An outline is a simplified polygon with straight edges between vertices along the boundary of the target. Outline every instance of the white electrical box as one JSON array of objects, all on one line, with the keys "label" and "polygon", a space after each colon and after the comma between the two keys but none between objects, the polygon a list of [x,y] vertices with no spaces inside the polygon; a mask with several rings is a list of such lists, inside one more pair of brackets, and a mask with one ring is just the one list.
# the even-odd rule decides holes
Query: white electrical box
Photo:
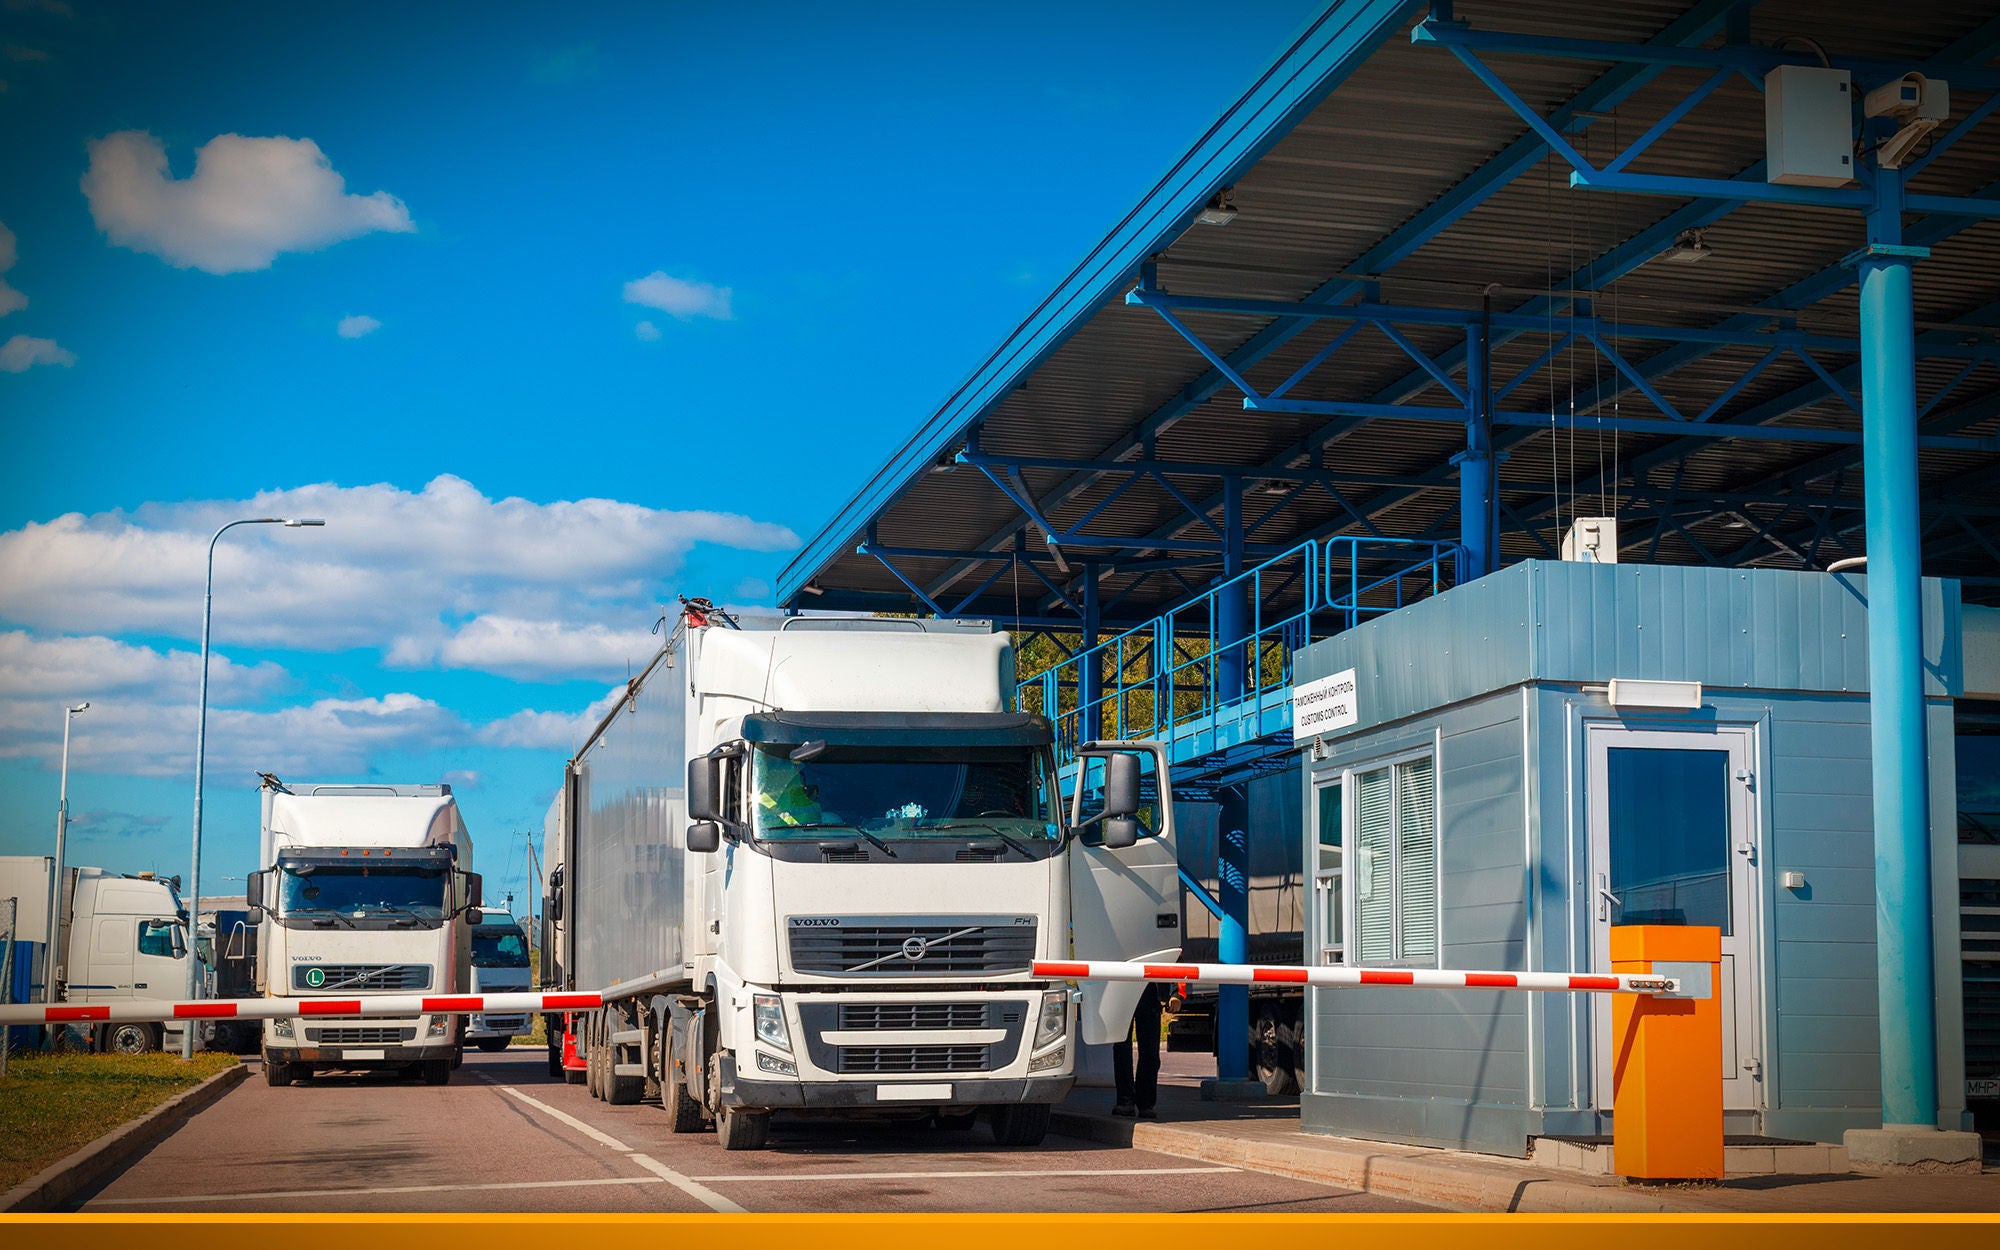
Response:
[{"label": "white electrical box", "polygon": [[1807,66],[1782,66],[1765,76],[1767,181],[1774,184],[1827,187],[1844,186],[1854,182],[1853,89],[1849,71]]},{"label": "white electrical box", "polygon": [[1616,517],[1585,517],[1576,519],[1563,539],[1560,550],[1561,559],[1565,561],[1590,562],[1611,564],[1618,562],[1618,527]]}]

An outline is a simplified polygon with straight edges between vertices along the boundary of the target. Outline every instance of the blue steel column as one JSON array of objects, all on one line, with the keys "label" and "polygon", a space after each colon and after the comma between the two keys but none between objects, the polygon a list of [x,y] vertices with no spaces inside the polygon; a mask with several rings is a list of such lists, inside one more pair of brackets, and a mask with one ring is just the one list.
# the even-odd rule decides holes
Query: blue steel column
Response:
[{"label": "blue steel column", "polygon": [[[1460,576],[1467,581],[1494,572],[1498,561],[1496,458],[1491,438],[1490,326],[1484,321],[1469,328],[1466,360],[1468,405],[1466,450],[1453,457],[1460,474],[1460,527],[1465,565]],[[1485,309],[1490,318],[1490,295]]]},{"label": "blue steel column", "polygon": [[1093,562],[1084,564],[1084,583],[1082,599],[1083,617],[1078,666],[1078,698],[1079,742],[1118,733],[1115,729],[1107,731],[1102,724],[1101,710],[1095,707],[1102,690],[1102,658],[1088,653],[1098,644],[1101,625],[1101,613],[1098,582],[1099,566]]},{"label": "blue steel column", "polygon": [[1902,171],[1876,169],[1876,205],[1868,217],[1869,247],[1859,254],[1869,655],[1881,1078],[1884,1125],[1936,1126],[1938,1107],[1925,724],[1921,665],[1920,528],[1916,426],[1912,263],[1918,250],[1901,247]]},{"label": "blue steel column", "polygon": [[[1218,962],[1239,964],[1247,961],[1247,929],[1249,920],[1247,792],[1240,785],[1219,792],[1218,833],[1218,884],[1223,913],[1218,920]],[[1247,584],[1242,590],[1216,595],[1216,628],[1213,703],[1218,708],[1227,707],[1249,693],[1247,650],[1252,633],[1250,594]],[[1218,1045],[1217,1078],[1223,1080],[1247,1079],[1248,993],[1243,985],[1226,985],[1219,988],[1216,1027]],[[1241,480],[1231,478],[1224,483],[1224,580],[1244,571]]]}]

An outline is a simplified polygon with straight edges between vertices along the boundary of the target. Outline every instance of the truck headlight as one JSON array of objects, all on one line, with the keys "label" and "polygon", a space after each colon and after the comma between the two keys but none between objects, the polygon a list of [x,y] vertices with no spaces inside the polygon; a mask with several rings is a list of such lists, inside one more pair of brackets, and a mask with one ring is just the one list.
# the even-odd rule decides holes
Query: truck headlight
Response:
[{"label": "truck headlight", "polygon": [[1059,1047],[1044,1055],[1039,1056],[1031,1060],[1027,1069],[1030,1074],[1058,1069],[1063,1065],[1067,1047]]},{"label": "truck headlight", "polygon": [[274,1036],[290,1039],[294,1036],[294,1030],[293,1021],[288,1018],[276,1018],[271,1021],[273,1028]]},{"label": "truck headlight", "polygon": [[758,994],[753,996],[754,1029],[757,1039],[775,1048],[790,1053],[791,1045],[781,999],[778,995]]},{"label": "truck headlight", "polygon": [[446,1036],[449,1028],[451,1017],[444,1015],[437,1015],[430,1018],[428,1026],[428,1036],[433,1038]]},{"label": "truck headlight", "polygon": [[797,1076],[796,1066],[793,1061],[766,1054],[760,1051],[757,1055],[757,1063],[759,1070],[779,1075],[790,1076]]},{"label": "truck headlight", "polygon": [[1062,1039],[1066,1032],[1068,1017],[1068,991],[1048,991],[1043,994],[1041,1011],[1037,1026],[1033,1048],[1039,1050]]}]

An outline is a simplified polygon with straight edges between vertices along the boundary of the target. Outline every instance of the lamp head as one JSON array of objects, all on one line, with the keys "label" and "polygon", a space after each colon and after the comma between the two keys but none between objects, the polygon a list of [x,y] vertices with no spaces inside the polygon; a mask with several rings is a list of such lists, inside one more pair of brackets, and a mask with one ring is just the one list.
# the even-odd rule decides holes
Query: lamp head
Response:
[{"label": "lamp head", "polygon": [[325,520],[321,518],[293,518],[282,521],[284,525],[291,528],[306,527],[320,527],[326,524]]},{"label": "lamp head", "polygon": [[67,709],[68,713],[73,715],[78,714],[88,709],[91,705],[88,701],[84,701]]}]

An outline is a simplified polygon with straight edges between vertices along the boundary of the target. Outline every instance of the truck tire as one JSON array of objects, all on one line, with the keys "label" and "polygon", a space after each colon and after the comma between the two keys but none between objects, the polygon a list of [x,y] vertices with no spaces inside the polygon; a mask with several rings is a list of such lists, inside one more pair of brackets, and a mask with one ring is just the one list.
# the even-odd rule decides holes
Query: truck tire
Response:
[{"label": "truck tire", "polygon": [[645,1082],[643,1075],[617,1075],[613,1069],[618,1053],[618,1047],[607,1044],[605,1070],[605,1101],[613,1105],[634,1105],[643,1100]]},{"label": "truck tire", "polygon": [[476,1045],[482,1052],[495,1053],[508,1049],[511,1039],[503,1037],[478,1039]]},{"label": "truck tire", "polygon": [[293,1083],[292,1065],[265,1058],[264,1063],[264,1073],[267,1085],[271,1087],[286,1087]]},{"label": "truck tire", "polygon": [[1269,1095],[1278,1096],[1296,1093],[1298,1088],[1293,1072],[1295,1058],[1287,1036],[1289,1030],[1281,1026],[1280,1019],[1285,1007],[1266,1005],[1261,1009],[1253,1026],[1251,1050],[1257,1074]]},{"label": "truck tire", "polygon": [[668,1116],[670,1134],[688,1134],[702,1132],[706,1126],[706,1116],[700,1104],[693,1098],[679,1072],[678,1056],[671,1054],[671,1035],[669,1031],[660,1049],[662,1057],[659,1079],[661,1090],[661,1106]]},{"label": "truck tire", "polygon": [[1024,1104],[999,1105],[990,1112],[990,1122],[997,1145],[1005,1147],[1032,1147],[1041,1144],[1049,1129],[1052,1109],[1049,1104],[1040,1103]]},{"label": "truck tire", "polygon": [[564,1079],[566,1075],[562,1059],[562,1044],[558,1037],[551,1040],[547,1047],[547,1076],[552,1079]]},{"label": "truck tire", "polygon": [[103,1049],[108,1053],[135,1055],[150,1053],[159,1049],[159,1036],[157,1026],[144,1023],[120,1023],[107,1026]]},{"label": "truck tire", "polygon": [[424,1061],[422,1068],[422,1079],[424,1084],[430,1086],[444,1086],[450,1082],[452,1069],[451,1060],[445,1059]]},{"label": "truck tire", "polygon": [[716,1119],[717,1136],[722,1148],[728,1151],[756,1150],[763,1149],[768,1141],[771,1115],[769,1111],[755,1111],[725,1106],[720,1109]]}]

